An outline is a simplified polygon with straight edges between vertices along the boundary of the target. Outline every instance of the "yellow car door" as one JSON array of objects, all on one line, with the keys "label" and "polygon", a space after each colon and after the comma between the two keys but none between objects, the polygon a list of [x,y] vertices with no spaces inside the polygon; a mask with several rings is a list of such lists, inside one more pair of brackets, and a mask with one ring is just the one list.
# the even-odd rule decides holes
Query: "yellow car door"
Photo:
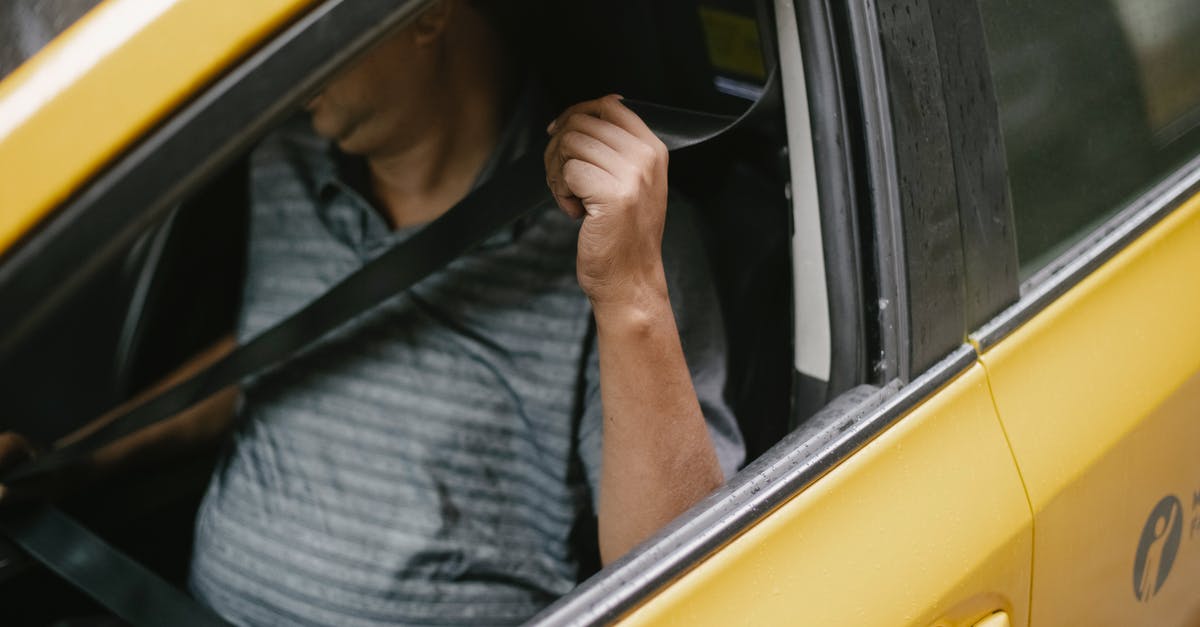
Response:
[{"label": "yellow car door", "polygon": [[[851,282],[836,272],[832,224],[870,205],[867,229],[879,302],[867,313],[881,323],[868,383],[840,395],[812,417],[797,409],[800,426],[716,494],[637,552],[604,570],[541,616],[546,624],[716,625],[989,626],[1028,624],[1033,542],[1031,510],[975,349],[964,341],[968,333],[1017,299],[1015,264],[995,262],[989,255],[1012,253],[1011,225],[991,220],[991,210],[1008,206],[997,114],[991,97],[981,21],[969,2],[852,3],[842,17],[839,2],[778,3],[775,8],[791,160],[795,260],[808,263],[803,233],[816,228],[826,249],[828,293],[832,299]],[[865,113],[860,158],[869,163],[870,196],[847,204],[845,155],[832,148],[854,143],[841,124],[857,106]],[[808,349],[802,327],[816,315],[797,302],[797,352]],[[963,237],[983,231],[987,241],[967,251]],[[796,267],[796,292],[802,295],[806,268]],[[837,56],[838,45],[853,49],[853,55]],[[806,373],[797,363],[797,380],[803,384]]]},{"label": "yellow car door", "polygon": [[1200,198],[1192,198],[994,346],[987,346],[991,333],[980,336],[986,348],[983,356],[999,409],[1029,491],[1035,514],[1033,625],[1185,625],[1200,619],[1200,597],[1195,592],[1200,570],[1200,425],[1200,295],[1180,283],[1200,266]]},{"label": "yellow car door", "polygon": [[[872,625],[973,625],[999,612],[1015,625],[1026,625],[1031,539],[1025,497],[994,411],[984,374],[979,365],[968,365],[965,371],[836,468],[790,499],[628,617],[627,624],[704,625],[755,624]],[[964,350],[958,363],[972,364],[971,352]]]},{"label": "yellow car door", "polygon": [[1200,105],[1200,4],[1184,1],[1145,3],[1120,0],[1110,3],[982,2],[1005,127],[1019,262],[1026,278],[1021,301],[976,336],[1000,414],[1032,502],[1035,534],[1031,623],[1035,625],[1193,625],[1200,621],[1200,384],[1200,297],[1195,276],[1200,267],[1200,133],[1195,124]]}]

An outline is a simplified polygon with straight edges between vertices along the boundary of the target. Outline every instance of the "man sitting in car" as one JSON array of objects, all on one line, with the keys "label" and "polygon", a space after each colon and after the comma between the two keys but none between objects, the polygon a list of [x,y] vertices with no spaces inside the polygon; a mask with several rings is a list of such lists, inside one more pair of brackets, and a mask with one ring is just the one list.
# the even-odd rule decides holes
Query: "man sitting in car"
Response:
[{"label": "man sitting in car", "polygon": [[[238,624],[514,623],[524,621],[577,582],[580,558],[573,532],[595,514],[601,559],[613,561],[723,482],[743,459],[742,440],[722,397],[725,361],[718,309],[702,258],[691,245],[662,250],[668,202],[666,149],[641,120],[613,96],[576,104],[543,128],[534,87],[512,78],[521,74],[482,2],[442,0],[336,77],[307,105],[313,130],[292,123],[273,134],[252,154],[249,257],[237,337],[244,340],[277,323],[384,250],[434,219],[548,134],[546,181],[556,201],[359,319],[275,371],[99,452],[89,470],[94,475],[194,446],[234,430],[198,514],[191,577],[192,593],[224,617]],[[673,204],[667,242],[689,238],[684,209]],[[10,466],[29,448],[10,433],[0,456]]]}]

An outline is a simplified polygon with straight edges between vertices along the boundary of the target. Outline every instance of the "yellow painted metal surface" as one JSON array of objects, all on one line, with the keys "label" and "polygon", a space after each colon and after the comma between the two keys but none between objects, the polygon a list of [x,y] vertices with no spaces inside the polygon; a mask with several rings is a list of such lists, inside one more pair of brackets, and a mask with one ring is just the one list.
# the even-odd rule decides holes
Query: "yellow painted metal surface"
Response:
[{"label": "yellow painted metal surface", "polygon": [[1200,198],[1196,198],[1159,224],[982,357],[1034,509],[1036,536],[1032,602],[1032,625],[1200,625],[1200,280]]},{"label": "yellow painted metal surface", "polygon": [[1011,622],[1008,615],[1003,612],[997,612],[985,618],[974,625],[974,627],[1011,627]]},{"label": "yellow painted metal surface", "polygon": [[106,164],[227,67],[312,4],[314,0],[106,0],[0,83],[0,251],[4,250]]},{"label": "yellow painted metal surface", "polygon": [[977,364],[875,440],[625,618],[626,625],[737,625],[906,626],[970,626],[998,609],[1007,612],[1018,626],[1026,624],[1032,542],[1029,506],[998,421],[982,369]]}]

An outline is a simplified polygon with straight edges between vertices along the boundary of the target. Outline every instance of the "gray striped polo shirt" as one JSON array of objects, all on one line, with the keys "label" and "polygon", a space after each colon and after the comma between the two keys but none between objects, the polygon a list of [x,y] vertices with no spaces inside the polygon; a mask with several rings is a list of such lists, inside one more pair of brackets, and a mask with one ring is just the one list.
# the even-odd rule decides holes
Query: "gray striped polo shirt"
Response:
[{"label": "gray striped polo shirt", "polygon": [[[190,584],[195,595],[235,624],[383,625],[387,624],[471,625],[520,623],[577,583],[577,561],[570,534],[578,516],[592,516],[600,475],[602,425],[598,370],[589,303],[577,284],[574,271],[577,225],[550,206],[339,330],[283,367],[244,386],[241,421],[212,478],[198,516]],[[249,258],[238,335],[245,340],[308,303],[407,233],[391,232],[381,216],[346,181],[326,145],[300,124],[288,125],[252,153]],[[680,255],[667,254],[668,276],[685,352],[721,463],[728,474],[743,460],[742,441],[722,396],[725,362],[718,306],[695,245],[683,245]],[[667,233],[685,233],[673,216]]]}]

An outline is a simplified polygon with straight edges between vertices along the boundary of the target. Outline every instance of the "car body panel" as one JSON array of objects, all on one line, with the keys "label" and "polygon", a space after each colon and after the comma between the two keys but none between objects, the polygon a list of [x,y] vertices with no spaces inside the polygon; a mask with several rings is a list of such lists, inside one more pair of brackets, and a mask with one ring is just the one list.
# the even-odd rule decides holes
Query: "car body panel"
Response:
[{"label": "car body panel", "polygon": [[0,250],[4,250],[103,167],[217,75],[307,8],[315,0],[108,0],[89,13],[0,83],[0,222]]},{"label": "car body panel", "polygon": [[797,624],[874,626],[916,625],[969,625],[999,609],[1009,613],[1015,625],[1026,625],[1033,541],[1029,506],[999,423],[982,368],[975,364],[873,441],[627,616],[625,625]]},{"label": "car body panel", "polygon": [[[1194,624],[1200,617],[1200,600],[1194,585],[1200,578],[1200,379],[1200,296],[1193,272],[1200,267],[1200,197],[1194,197],[982,355],[999,411],[1027,486],[1035,516],[1036,537],[1032,601],[1032,624],[1143,625]],[[1146,561],[1165,563],[1168,574],[1156,594],[1139,592]],[[1181,533],[1174,546],[1153,542],[1157,505],[1167,504],[1166,535],[1179,524]]]}]

